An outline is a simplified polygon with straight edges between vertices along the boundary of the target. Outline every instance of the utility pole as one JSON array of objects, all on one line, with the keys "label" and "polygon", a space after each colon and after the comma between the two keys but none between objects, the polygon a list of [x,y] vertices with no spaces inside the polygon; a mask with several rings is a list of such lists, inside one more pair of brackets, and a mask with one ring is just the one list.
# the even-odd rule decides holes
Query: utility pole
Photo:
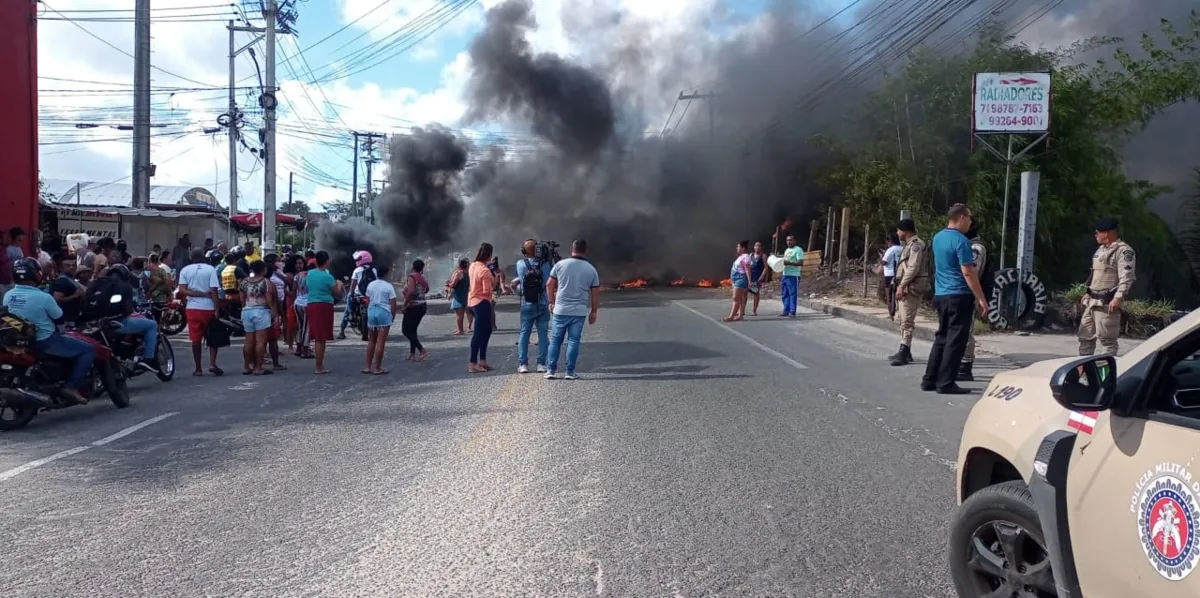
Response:
[{"label": "utility pole", "polygon": [[707,100],[709,109],[710,138],[715,138],[715,110],[714,99],[724,94],[710,91],[705,93],[697,92],[691,93],[681,92],[678,97],[679,101],[690,100]]},{"label": "utility pole", "polygon": [[360,133],[353,131],[354,141],[354,150],[352,164],[353,169],[352,182],[352,199],[350,207],[350,212],[349,216],[353,217],[357,215],[358,203],[358,174],[359,170],[358,165],[359,143]]},{"label": "utility pole", "polygon": [[288,200],[286,205],[286,209],[288,213],[295,214],[295,209],[293,203],[294,179],[294,172],[289,172]]},{"label": "utility pole", "polygon": [[[229,21],[227,27],[229,31],[229,69],[228,112],[218,117],[218,124],[228,127],[229,139],[229,219],[234,218],[238,213],[238,187],[237,152],[242,124],[242,113],[238,108],[236,102],[236,75],[235,58],[264,39],[267,29],[247,26],[235,26],[233,21]],[[235,33],[251,33],[255,37],[248,43],[240,48],[236,46]],[[274,105],[274,94],[265,90],[259,101],[265,107],[269,104]],[[228,243],[233,244],[232,230],[230,229]],[[273,161],[264,156],[264,162],[272,164],[273,171]],[[267,187],[273,186],[268,182]],[[278,34],[286,31],[277,31]]]},{"label": "utility pole", "polygon": [[137,208],[146,208],[149,202],[151,168],[150,161],[150,0],[136,0],[135,9],[135,45],[133,157],[133,188],[132,207]]},{"label": "utility pole", "polygon": [[263,139],[264,171],[264,204],[261,246],[264,252],[274,251],[276,238],[276,107],[276,81],[275,77],[276,65],[275,47],[276,41],[276,19],[278,12],[277,0],[265,0],[264,14],[265,24],[265,87],[260,98],[264,113],[264,135]]},{"label": "utility pole", "polygon": [[372,177],[373,165],[378,161],[374,154],[376,139],[383,139],[384,135],[377,133],[364,133],[360,135],[366,138],[363,150],[365,155],[364,160],[366,167],[366,199],[362,214],[366,214],[367,209],[371,209],[371,222],[374,223],[374,182]]},{"label": "utility pole", "polygon": [[[238,125],[240,120],[235,98],[236,76],[235,60],[237,55],[235,36],[234,22],[230,20],[227,25],[229,32],[229,60],[228,111],[226,116],[225,123],[228,127],[229,155],[229,192],[228,217],[231,223],[237,213],[238,174],[237,163]],[[231,246],[234,240],[230,223],[227,233],[227,241]]]}]

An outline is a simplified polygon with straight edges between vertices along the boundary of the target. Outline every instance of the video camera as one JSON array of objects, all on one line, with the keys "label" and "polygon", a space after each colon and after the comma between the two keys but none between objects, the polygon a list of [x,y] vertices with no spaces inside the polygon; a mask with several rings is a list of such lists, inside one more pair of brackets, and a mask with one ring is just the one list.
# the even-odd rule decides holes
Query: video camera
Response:
[{"label": "video camera", "polygon": [[533,258],[539,262],[547,262],[553,265],[562,259],[557,250],[560,245],[556,241],[550,240],[537,245],[535,249]]}]

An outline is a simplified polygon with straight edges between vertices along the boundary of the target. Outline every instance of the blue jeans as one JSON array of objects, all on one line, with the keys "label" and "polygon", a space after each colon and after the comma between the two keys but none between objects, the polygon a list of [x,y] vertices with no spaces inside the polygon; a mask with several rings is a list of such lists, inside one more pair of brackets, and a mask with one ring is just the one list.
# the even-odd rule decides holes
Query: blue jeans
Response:
[{"label": "blue jeans", "polygon": [[46,339],[37,341],[35,348],[37,353],[64,359],[72,360],[72,366],[67,383],[68,387],[84,392],[90,392],[91,389],[84,386],[84,378],[91,367],[95,357],[95,351],[87,342],[57,333]]},{"label": "blue jeans", "polygon": [[536,324],[538,339],[538,352],[536,364],[545,366],[548,353],[547,332],[550,316],[546,303],[534,303],[522,302],[521,307],[520,333],[518,347],[518,365],[528,365],[528,350],[531,334]]},{"label": "blue jeans", "polygon": [[783,314],[788,315],[795,315],[797,308],[798,288],[799,286],[800,276],[794,276],[786,275],[781,278],[781,289],[783,308]]},{"label": "blue jeans", "polygon": [[148,360],[153,360],[155,356],[155,352],[158,335],[158,331],[157,324],[152,320],[148,318],[141,318],[127,317],[122,322],[122,326],[117,331],[118,334],[134,336],[133,335],[141,336],[143,341],[143,359]]},{"label": "blue jeans", "polygon": [[361,298],[357,296],[351,295],[349,299],[347,300],[340,328],[340,332],[343,334],[348,327],[350,322],[350,317],[353,309],[360,306],[361,302]]},{"label": "blue jeans", "polygon": [[583,327],[587,318],[586,316],[565,316],[555,314],[553,318],[553,324],[548,355],[547,368],[549,372],[556,372],[561,348],[565,335],[567,339],[566,358],[566,373],[574,373],[577,363]]}]

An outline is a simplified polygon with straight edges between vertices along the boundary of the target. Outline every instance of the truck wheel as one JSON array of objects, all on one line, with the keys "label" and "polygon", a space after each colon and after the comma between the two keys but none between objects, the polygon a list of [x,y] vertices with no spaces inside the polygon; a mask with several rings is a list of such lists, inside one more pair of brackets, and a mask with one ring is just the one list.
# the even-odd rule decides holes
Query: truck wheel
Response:
[{"label": "truck wheel", "polygon": [[1010,481],[985,488],[970,496],[956,511],[951,527],[949,555],[952,577],[959,596],[965,598],[988,596],[1019,596],[1053,598],[1057,596],[1050,560],[1032,496],[1023,481]]}]

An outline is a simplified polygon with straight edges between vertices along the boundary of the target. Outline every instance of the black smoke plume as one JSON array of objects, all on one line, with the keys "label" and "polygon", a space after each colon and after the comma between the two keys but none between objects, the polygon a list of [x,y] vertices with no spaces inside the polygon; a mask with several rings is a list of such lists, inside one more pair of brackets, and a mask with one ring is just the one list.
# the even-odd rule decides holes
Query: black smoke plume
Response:
[{"label": "black smoke plume", "polygon": [[469,142],[439,124],[424,128],[414,127],[410,135],[396,135],[390,139],[388,155],[388,184],[376,202],[376,213],[385,230],[393,231],[401,240],[419,248],[444,246],[459,227],[464,207],[460,188],[460,174],[466,166],[471,147]]},{"label": "black smoke plume", "polygon": [[610,141],[614,132],[615,114],[608,87],[596,74],[585,68],[548,53],[534,54],[524,34],[537,27],[530,0],[510,0],[487,11],[485,29],[472,43],[469,49],[473,70],[468,90],[470,109],[466,117],[477,120],[499,117],[515,117],[529,122],[534,133],[572,155],[584,157],[592,155]]},{"label": "black smoke plume", "polygon": [[331,272],[338,277],[350,276],[355,267],[352,256],[355,251],[364,250],[371,252],[376,264],[392,264],[403,252],[397,238],[381,228],[373,225],[364,218],[353,217],[341,222],[322,222],[316,230],[316,248],[328,252],[331,257]]},{"label": "black smoke plume", "polygon": [[394,264],[407,248],[418,251],[445,247],[459,227],[464,206],[459,187],[461,174],[466,165],[471,143],[438,124],[423,128],[415,126],[409,135],[392,135],[388,149],[388,183],[374,203],[375,225],[363,218],[351,218],[342,223],[324,223],[318,228],[317,247],[329,251],[334,260],[334,273],[340,276],[349,274],[353,267],[352,254],[359,250],[370,250],[377,264]]},{"label": "black smoke plume", "polygon": [[[488,150],[467,173],[469,199],[457,243],[465,249],[489,240],[510,263],[522,238],[589,239],[592,259],[607,280],[641,277],[724,278],[737,240],[747,238],[771,244],[771,233],[785,218],[806,224],[830,198],[816,177],[832,154],[822,143],[830,137],[854,143],[863,97],[879,86],[887,72],[895,73],[916,46],[947,55],[968,51],[975,31],[987,21],[998,21],[1025,32],[1024,18],[1069,30],[1081,14],[1110,14],[1089,8],[1116,5],[1156,17],[1178,18],[1183,0],[1170,0],[1165,12],[1125,0],[1075,0],[1047,14],[1044,0],[874,1],[853,7],[840,25],[799,0],[774,0],[766,13],[747,22],[717,0],[707,15],[692,15],[677,27],[664,27],[661,19],[630,14],[614,0],[577,1],[563,17],[563,26],[584,59],[533,53],[526,36],[537,28],[529,0],[510,0],[488,10],[485,29],[470,47],[472,67],[467,96],[469,121],[507,118],[512,129],[532,131],[532,140],[512,133],[499,150]],[[1051,48],[1092,35],[1138,35],[1155,24],[1122,30],[1101,26],[1042,41]],[[648,121],[645,115],[671,112],[666,123]],[[790,230],[805,243],[808,229],[802,224]],[[689,90],[695,99],[674,101],[680,90]],[[707,35],[716,28],[727,32],[721,36]]]}]

